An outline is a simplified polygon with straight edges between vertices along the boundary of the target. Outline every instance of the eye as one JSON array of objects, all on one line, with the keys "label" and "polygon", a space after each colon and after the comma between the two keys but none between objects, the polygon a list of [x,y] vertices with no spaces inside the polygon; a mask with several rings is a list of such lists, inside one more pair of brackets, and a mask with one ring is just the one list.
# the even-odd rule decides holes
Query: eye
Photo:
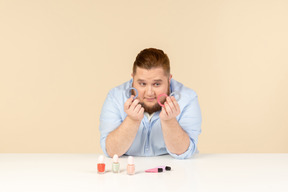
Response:
[{"label": "eye", "polygon": [[140,86],[145,86],[147,84],[142,82],[138,84],[140,84]]},{"label": "eye", "polygon": [[155,83],[154,86],[158,87],[158,86],[162,85],[159,83]]}]

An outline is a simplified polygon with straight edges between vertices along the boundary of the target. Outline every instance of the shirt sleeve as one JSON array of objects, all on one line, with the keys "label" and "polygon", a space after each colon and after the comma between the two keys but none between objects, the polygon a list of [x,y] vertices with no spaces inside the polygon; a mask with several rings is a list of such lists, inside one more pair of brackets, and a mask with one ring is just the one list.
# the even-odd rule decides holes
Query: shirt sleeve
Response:
[{"label": "shirt sleeve", "polygon": [[109,133],[116,129],[118,127],[119,127],[122,122],[120,113],[119,104],[116,102],[114,97],[113,96],[113,90],[111,90],[108,94],[102,108],[100,118],[100,123],[99,127],[100,133],[100,145],[102,150],[107,157],[108,155],[108,154],[106,150],[106,139]]},{"label": "shirt sleeve", "polygon": [[199,151],[197,149],[198,137],[201,132],[201,127],[202,119],[201,112],[198,100],[198,96],[194,91],[193,94],[192,98],[188,100],[186,100],[187,103],[180,114],[178,120],[179,125],[180,125],[185,132],[189,135],[190,143],[188,148],[184,153],[179,155],[172,153],[167,149],[167,152],[173,157],[177,159],[185,159],[190,158]]}]

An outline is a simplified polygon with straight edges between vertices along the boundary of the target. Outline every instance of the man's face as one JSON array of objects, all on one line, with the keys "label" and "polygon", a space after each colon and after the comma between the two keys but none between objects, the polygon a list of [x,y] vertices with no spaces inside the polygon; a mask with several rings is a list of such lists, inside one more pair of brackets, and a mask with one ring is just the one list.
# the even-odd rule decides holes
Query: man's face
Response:
[{"label": "man's face", "polygon": [[[139,99],[146,112],[151,113],[158,111],[162,108],[161,107],[157,102],[157,98],[159,94],[166,93],[168,96],[170,91],[169,89],[170,81],[172,77],[172,75],[169,76],[165,75],[164,69],[160,67],[158,68],[153,68],[149,70],[137,67],[136,72],[135,74],[132,74],[133,80],[133,84],[132,86],[138,90],[138,95],[137,99]],[[165,97],[161,97],[160,99],[162,104],[164,102],[166,98]]]}]

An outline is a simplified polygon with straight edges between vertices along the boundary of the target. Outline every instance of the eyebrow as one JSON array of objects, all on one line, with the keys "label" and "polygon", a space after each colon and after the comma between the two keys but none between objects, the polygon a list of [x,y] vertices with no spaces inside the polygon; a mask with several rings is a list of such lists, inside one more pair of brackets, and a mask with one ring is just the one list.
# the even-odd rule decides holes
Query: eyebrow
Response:
[{"label": "eyebrow", "polygon": [[[162,82],[162,79],[155,79],[157,80],[153,80],[153,82]],[[137,82],[144,82],[146,81],[142,79],[138,79]]]}]

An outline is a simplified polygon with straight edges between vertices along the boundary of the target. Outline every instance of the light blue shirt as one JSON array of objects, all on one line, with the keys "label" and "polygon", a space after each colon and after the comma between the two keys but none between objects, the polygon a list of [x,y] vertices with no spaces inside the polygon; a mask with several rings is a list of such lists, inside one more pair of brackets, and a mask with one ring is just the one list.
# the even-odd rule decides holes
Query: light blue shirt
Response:
[{"label": "light blue shirt", "polygon": [[[144,115],[135,138],[132,144],[125,155],[138,156],[156,156],[170,153],[169,154],[173,157],[179,159],[185,159],[190,157],[197,152],[197,147],[198,137],[201,132],[201,124],[202,120],[200,108],[198,101],[198,97],[195,91],[184,86],[180,83],[172,79],[171,78],[170,87],[170,91],[172,92],[176,91],[181,93],[181,97],[178,102],[181,112],[176,118],[179,124],[185,132],[189,135],[190,141],[190,145],[186,152],[179,155],[171,153],[165,146],[159,115],[160,111],[155,112],[150,122],[147,117]],[[126,117],[127,115],[124,110],[124,104],[128,98],[126,95],[126,90],[132,86],[132,79],[110,90],[103,105],[100,117],[100,142],[103,152],[108,156],[106,149],[106,139],[109,133],[119,127]]]}]

